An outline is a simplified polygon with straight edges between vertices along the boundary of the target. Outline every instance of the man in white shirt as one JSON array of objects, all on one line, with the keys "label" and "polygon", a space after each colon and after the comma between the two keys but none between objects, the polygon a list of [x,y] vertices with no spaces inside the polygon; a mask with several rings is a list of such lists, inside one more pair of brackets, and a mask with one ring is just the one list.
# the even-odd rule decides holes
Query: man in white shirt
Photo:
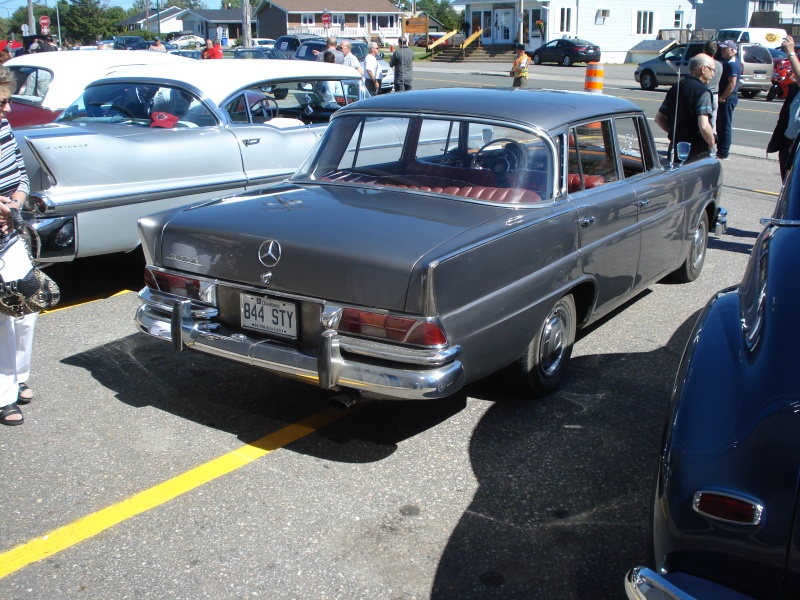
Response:
[{"label": "man in white shirt", "polygon": [[345,40],[341,42],[341,49],[343,56],[343,65],[353,67],[363,78],[364,72],[356,56],[352,54],[352,46],[350,40]]},{"label": "man in white shirt", "polygon": [[378,45],[374,42],[370,42],[369,47],[369,52],[365,58],[364,70],[365,84],[371,95],[377,95],[380,90],[380,79],[381,73],[377,57],[378,53]]}]

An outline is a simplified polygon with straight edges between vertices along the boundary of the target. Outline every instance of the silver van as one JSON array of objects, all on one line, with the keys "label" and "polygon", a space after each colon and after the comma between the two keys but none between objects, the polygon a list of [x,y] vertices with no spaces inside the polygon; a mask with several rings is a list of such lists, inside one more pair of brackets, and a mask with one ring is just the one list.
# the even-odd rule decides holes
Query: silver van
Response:
[{"label": "silver van", "polygon": [[[704,42],[693,42],[686,44],[676,44],[667,48],[657,57],[639,64],[634,74],[635,79],[644,90],[652,90],[661,85],[671,85],[677,82],[679,67],[683,76],[689,75],[689,60],[703,51]],[[742,76],[739,88],[740,95],[747,98],[752,98],[762,91],[766,92],[770,89],[773,66],[771,55],[765,47],[757,44],[740,44],[737,58],[742,66]]]}]

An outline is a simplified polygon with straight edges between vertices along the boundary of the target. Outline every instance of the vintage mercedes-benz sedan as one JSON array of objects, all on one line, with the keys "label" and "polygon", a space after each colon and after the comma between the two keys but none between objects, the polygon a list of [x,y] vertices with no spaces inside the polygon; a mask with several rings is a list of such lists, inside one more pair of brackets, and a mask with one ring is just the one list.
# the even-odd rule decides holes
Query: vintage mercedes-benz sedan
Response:
[{"label": "vintage mercedes-benz sedan", "polygon": [[138,223],[148,265],[136,320],[139,330],[172,342],[177,350],[190,349],[242,362],[335,391],[350,401],[366,398],[428,399],[452,395],[469,383],[503,368],[515,389],[536,397],[556,389],[567,367],[577,329],[601,317],[667,274],[691,282],[702,270],[710,224],[716,222],[721,181],[720,163],[712,157],[678,166],[661,164],[645,115],[631,102],[613,97],[555,91],[452,88],[383,95],[340,109],[310,157],[290,180],[266,188],[145,217]]},{"label": "vintage mercedes-benz sedan", "polygon": [[248,189],[286,178],[296,171],[323,132],[331,115],[342,106],[370,96],[355,69],[331,64],[279,61],[200,61],[175,58],[173,62],[120,70],[91,83],[52,125],[14,129],[31,181],[32,192],[22,212],[33,235],[33,250],[38,262],[49,263],[134,249],[140,245],[136,221],[145,214]]},{"label": "vintage mercedes-benz sedan", "polygon": [[742,283],[716,293],[701,313],[690,336],[677,374],[663,439],[659,449],[659,466],[653,513],[652,563],[630,570],[624,584],[630,600],[662,599],[788,599],[800,597],[800,373],[797,369],[800,359],[798,307],[800,303],[800,161],[796,159],[772,216],[755,242]]}]

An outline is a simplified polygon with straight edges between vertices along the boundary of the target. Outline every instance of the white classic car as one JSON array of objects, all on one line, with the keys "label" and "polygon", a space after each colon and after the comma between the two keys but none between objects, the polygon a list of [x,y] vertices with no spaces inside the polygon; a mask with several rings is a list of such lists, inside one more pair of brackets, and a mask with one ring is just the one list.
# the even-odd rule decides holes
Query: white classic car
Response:
[{"label": "white classic car", "polygon": [[334,111],[369,95],[355,69],[338,65],[283,61],[184,61],[178,67],[166,64],[124,70],[90,84],[79,98],[52,124],[14,130],[31,179],[32,192],[22,212],[32,233],[32,248],[39,263],[67,261],[80,257],[134,250],[140,245],[135,222],[143,215],[279,180],[294,172],[319,138]]},{"label": "white classic car", "polygon": [[83,90],[91,82],[121,69],[135,66],[167,62],[173,64],[189,60],[166,53],[135,53],[118,50],[89,52],[51,52],[28,54],[8,60],[5,64],[15,75],[17,82],[17,92],[12,96],[13,108],[6,116],[12,128],[52,122]]}]

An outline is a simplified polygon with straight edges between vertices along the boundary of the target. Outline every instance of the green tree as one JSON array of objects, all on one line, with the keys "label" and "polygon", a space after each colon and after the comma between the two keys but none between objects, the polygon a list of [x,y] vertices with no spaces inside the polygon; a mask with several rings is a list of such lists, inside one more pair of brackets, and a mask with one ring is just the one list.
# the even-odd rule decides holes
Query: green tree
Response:
[{"label": "green tree", "polygon": [[107,12],[98,0],[70,0],[69,9],[66,14],[61,17],[68,36],[83,44],[91,44],[99,39],[103,39],[108,21],[106,17]]},{"label": "green tree", "polygon": [[460,13],[454,9],[448,0],[418,0],[416,4],[418,12],[425,12],[430,16],[435,18],[442,23],[447,31],[457,30],[461,30],[462,17]]}]

